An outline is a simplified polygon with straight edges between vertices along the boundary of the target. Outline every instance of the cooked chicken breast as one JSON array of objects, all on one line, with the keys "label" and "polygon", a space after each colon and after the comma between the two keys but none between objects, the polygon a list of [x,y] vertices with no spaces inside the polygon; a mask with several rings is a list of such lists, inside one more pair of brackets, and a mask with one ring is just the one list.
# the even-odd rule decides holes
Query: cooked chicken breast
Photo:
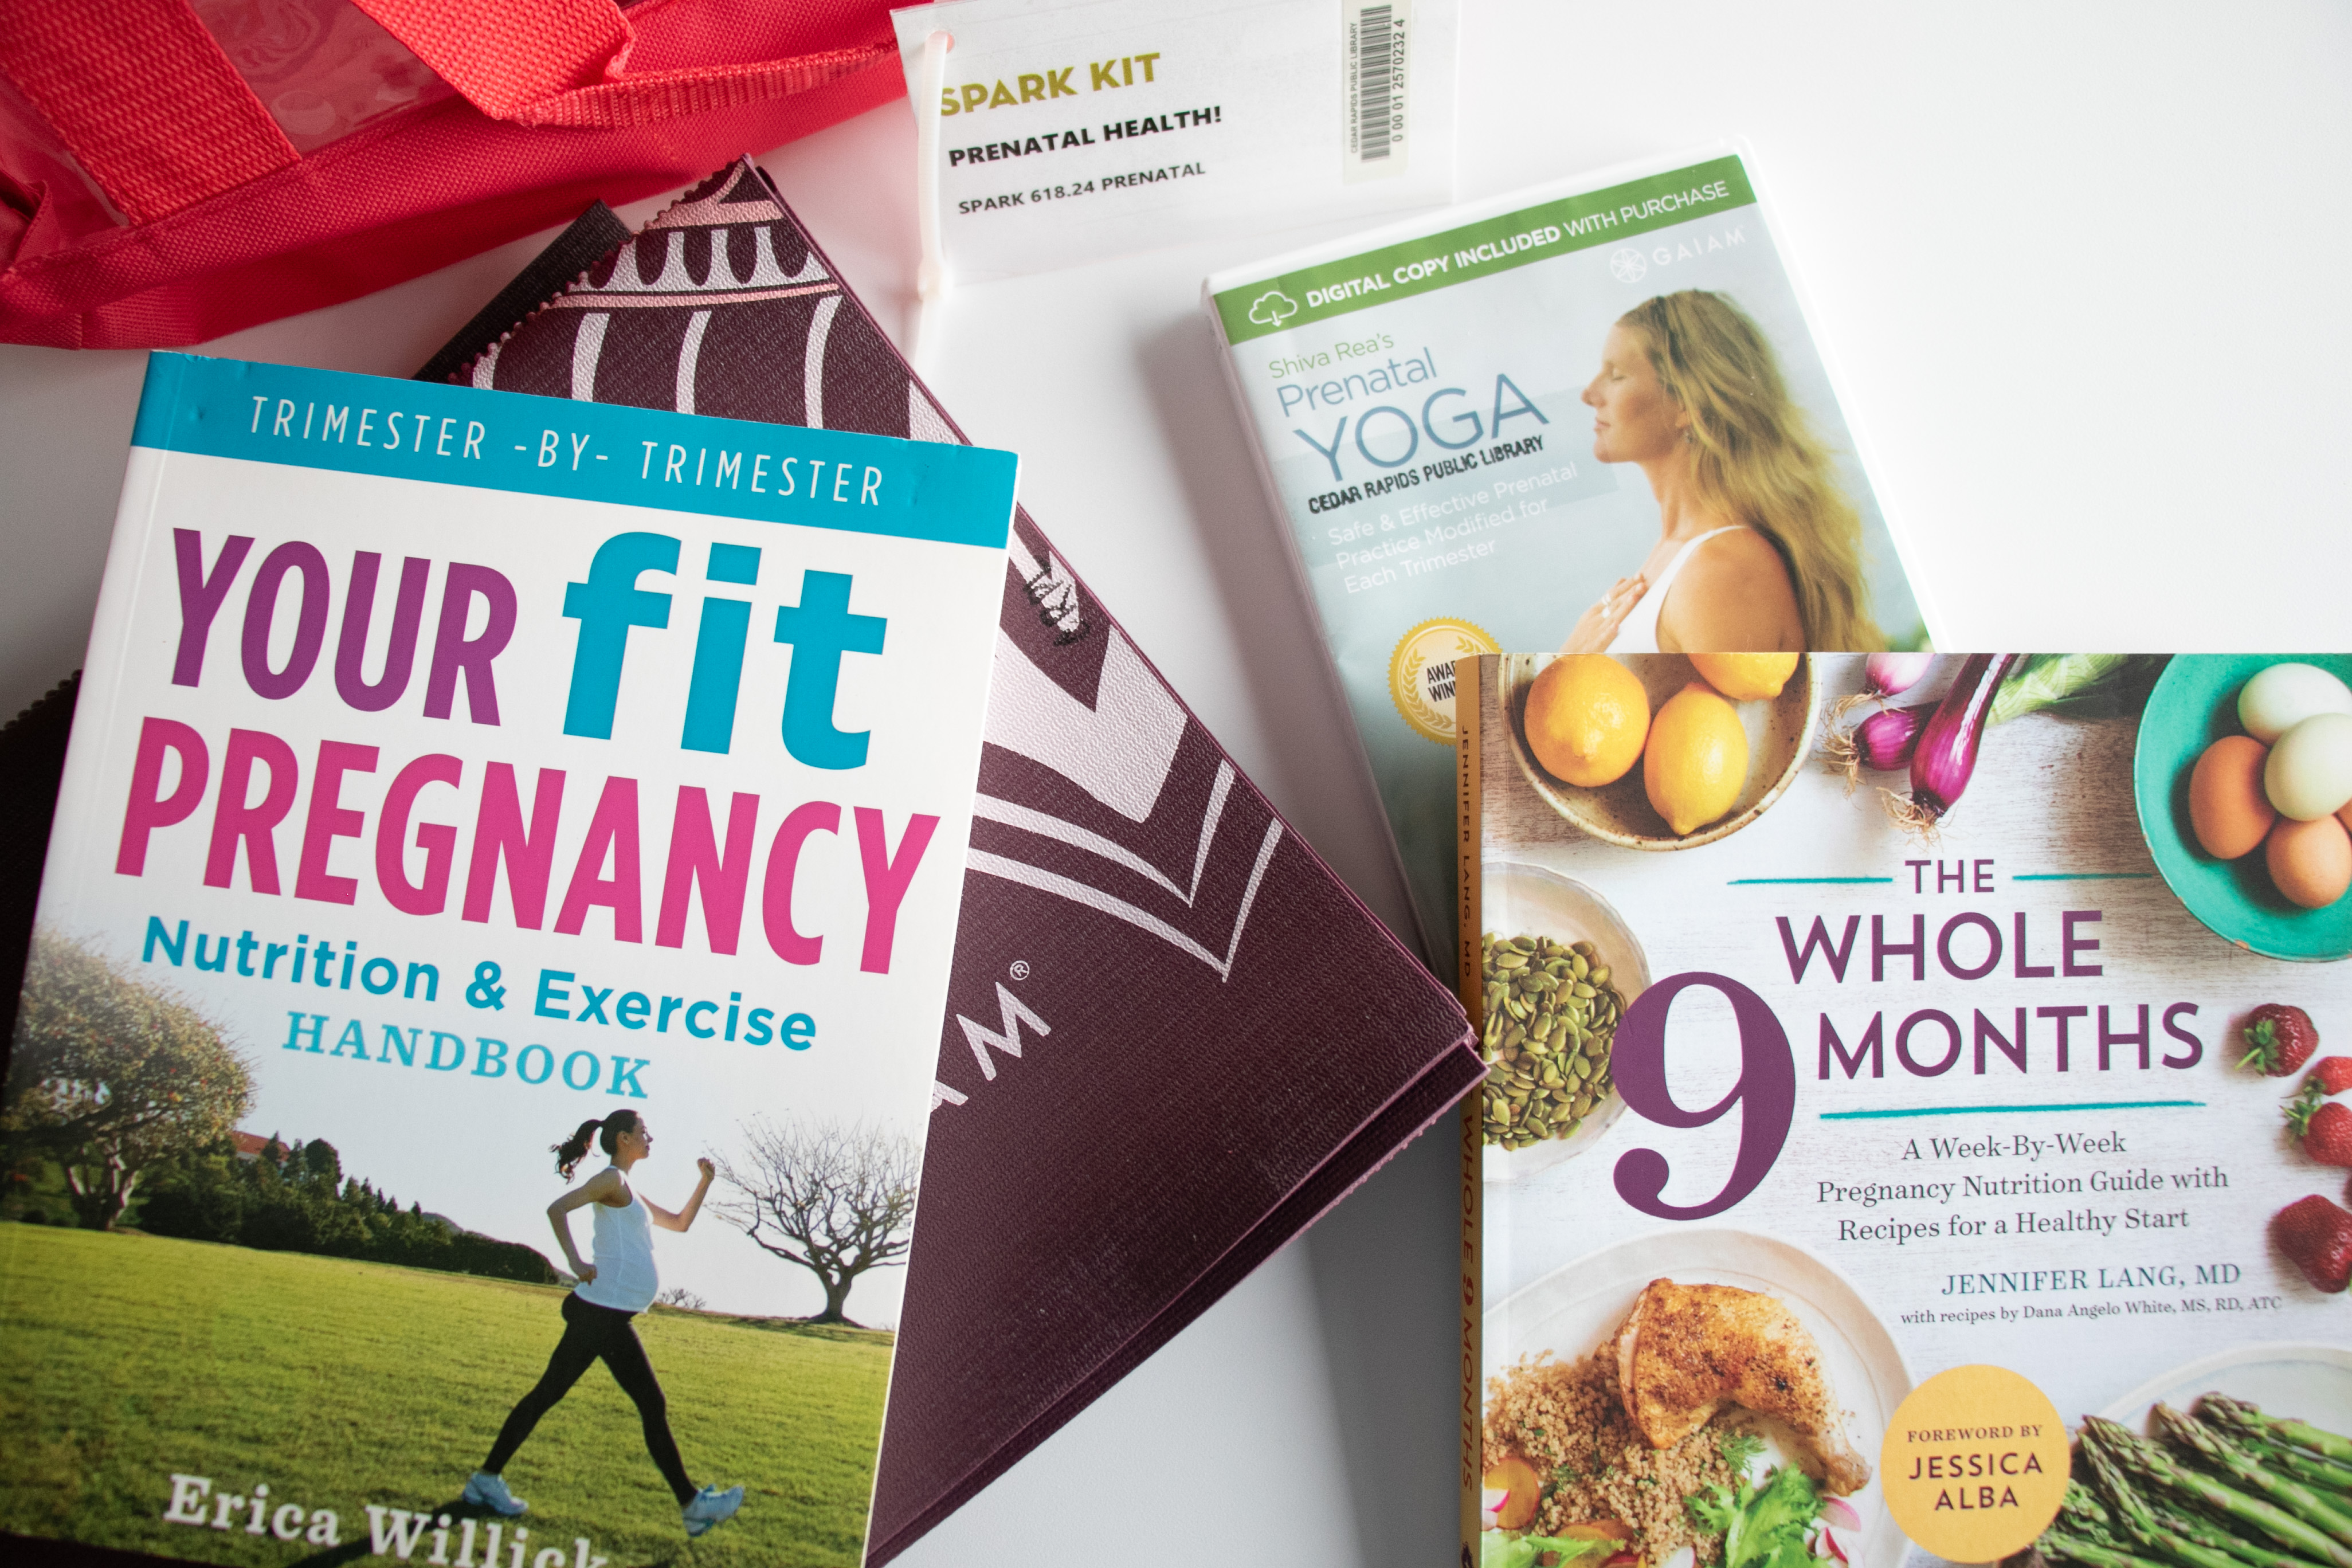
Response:
[{"label": "cooked chicken breast", "polygon": [[1662,1278],[1645,1287],[1615,1338],[1621,1394],[1632,1422],[1656,1448],[1667,1448],[1707,1423],[1727,1402],[1776,1418],[1812,1446],[1824,1467],[1827,1491],[1848,1495],[1868,1484],[1871,1466],[1849,1443],[1813,1338],[1787,1306],[1767,1294],[1721,1285],[1682,1285]]}]

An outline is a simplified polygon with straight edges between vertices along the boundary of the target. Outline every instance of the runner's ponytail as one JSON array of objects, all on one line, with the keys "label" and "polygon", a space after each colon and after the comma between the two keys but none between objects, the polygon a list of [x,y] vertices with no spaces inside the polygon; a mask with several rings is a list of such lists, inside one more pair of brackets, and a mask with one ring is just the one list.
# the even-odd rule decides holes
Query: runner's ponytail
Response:
[{"label": "runner's ponytail", "polygon": [[632,1131],[639,1124],[636,1111],[625,1108],[613,1112],[604,1118],[584,1121],[566,1141],[550,1149],[557,1157],[557,1172],[567,1183],[572,1179],[578,1164],[585,1158],[593,1140],[608,1157],[616,1152],[616,1139],[622,1134]]}]

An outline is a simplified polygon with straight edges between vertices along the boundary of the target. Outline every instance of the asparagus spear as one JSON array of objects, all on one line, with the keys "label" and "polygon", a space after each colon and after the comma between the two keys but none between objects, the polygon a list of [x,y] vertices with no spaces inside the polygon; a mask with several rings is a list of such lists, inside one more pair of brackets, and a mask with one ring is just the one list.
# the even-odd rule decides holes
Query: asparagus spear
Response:
[{"label": "asparagus spear", "polygon": [[2332,1568],[2352,1568],[2352,1551],[2318,1529],[2261,1499],[2246,1495],[2180,1464],[2158,1446],[2141,1440],[2119,1424],[2092,1416],[2085,1418],[2085,1444],[2112,1457],[2122,1469],[2143,1478],[2158,1489],[2207,1505]]},{"label": "asparagus spear", "polygon": [[2285,1441],[2308,1449],[2340,1463],[2352,1463],[2352,1439],[2295,1419],[2273,1417],[2268,1419],[2273,1429]]},{"label": "asparagus spear", "polygon": [[2265,1424],[2256,1407],[2210,1393],[2199,1403],[2197,1415],[2231,1438],[2249,1453],[2271,1467],[2284,1469],[2305,1482],[2352,1497],[2352,1466],[2338,1464],[2281,1441]]},{"label": "asparagus spear", "polygon": [[2258,1419],[2233,1418],[2230,1411],[2249,1409],[2210,1394],[2199,1405],[2199,1417],[2225,1433],[2252,1455],[2310,1483],[2337,1492],[2352,1494],[2352,1466],[2342,1465],[2281,1441]]},{"label": "asparagus spear", "polygon": [[[2219,1552],[2254,1568],[2318,1568],[2307,1560],[2258,1541],[2247,1541],[2232,1531],[2226,1523],[2185,1506],[2176,1506],[2168,1494],[2151,1499],[2142,1498],[2095,1441],[2082,1445],[2083,1458],[2107,1494],[2116,1499],[2119,1510],[2135,1518],[2153,1546],[2160,1549],[2163,1538],[2169,1537],[2212,1552]],[[2070,1497],[2079,1488],[2070,1484]]]},{"label": "asparagus spear", "polygon": [[2152,1412],[2161,1433],[2219,1469],[2345,1544],[2352,1544],[2352,1516],[2309,1487],[2274,1472],[2216,1428],[2158,1402]]},{"label": "asparagus spear", "polygon": [[2083,1563],[2090,1568],[2168,1568],[2132,1552],[2106,1506],[2096,1494],[2078,1481],[2069,1479],[2057,1519],[2036,1543],[2046,1556]]},{"label": "asparagus spear", "polygon": [[2078,1563],[2088,1568],[2164,1568],[2161,1564],[2116,1548],[2095,1542],[2075,1536],[2054,1523],[2040,1537],[2039,1544],[2045,1554],[2061,1561]]},{"label": "asparagus spear", "polygon": [[[2242,1568],[2241,1558],[2221,1547],[2161,1525],[2149,1503],[2121,1472],[2116,1459],[2087,1434],[2080,1446],[2082,1456],[2089,1465],[2120,1531],[2150,1553],[2185,1568]],[[2077,1487],[2070,1482],[2070,1500]]]},{"label": "asparagus spear", "polygon": [[2340,1464],[2352,1464],[2352,1439],[2292,1418],[2266,1415],[2255,1405],[2215,1393],[2204,1395],[2200,1410],[2224,1414],[2232,1421],[2255,1426],[2272,1435],[2275,1440],[2309,1449]]},{"label": "asparagus spear", "polygon": [[2077,1536],[2097,1543],[2115,1544],[2120,1537],[2120,1528],[2105,1500],[2098,1492],[2071,1476],[2062,1498],[2059,1518]]},{"label": "asparagus spear", "polygon": [[2352,1468],[2334,1464],[2315,1455],[2273,1444],[2250,1444],[2242,1445],[2258,1457],[2314,1486],[2352,1499]]},{"label": "asparagus spear", "polygon": [[2306,1451],[2232,1432],[2229,1434],[2248,1456],[2271,1468],[2281,1470],[2319,1489],[2332,1506],[2343,1510],[2352,1508],[2352,1468],[2336,1465]]},{"label": "asparagus spear", "polygon": [[2153,1502],[2149,1507],[2161,1528],[2187,1541],[2221,1552],[2254,1568],[2318,1568],[2305,1558],[2296,1556],[2276,1546],[2245,1540],[2230,1531],[2227,1525],[2203,1514],[2172,1507],[2164,1502]]}]

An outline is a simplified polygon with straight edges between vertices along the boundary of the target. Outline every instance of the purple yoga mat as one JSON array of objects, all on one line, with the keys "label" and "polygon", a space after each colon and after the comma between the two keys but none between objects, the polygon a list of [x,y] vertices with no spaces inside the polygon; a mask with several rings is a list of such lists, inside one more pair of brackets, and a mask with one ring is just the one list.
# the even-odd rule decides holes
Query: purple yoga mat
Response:
[{"label": "purple yoga mat", "polygon": [[[1007,575],[975,823],[868,1551],[877,1564],[903,1549],[1150,1353],[1456,1100],[1483,1068],[1454,997],[1368,912],[1248,782],[1023,510]],[[746,161],[713,175],[450,378],[516,392],[942,441],[965,440],[761,174]]]}]

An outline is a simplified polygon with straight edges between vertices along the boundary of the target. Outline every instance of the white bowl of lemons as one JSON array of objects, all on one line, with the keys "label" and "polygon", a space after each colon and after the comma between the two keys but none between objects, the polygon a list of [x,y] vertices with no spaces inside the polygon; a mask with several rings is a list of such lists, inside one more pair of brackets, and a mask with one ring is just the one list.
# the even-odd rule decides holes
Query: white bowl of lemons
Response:
[{"label": "white bowl of lemons", "polygon": [[1819,690],[1811,658],[1799,654],[1651,655],[1505,655],[1500,664],[1513,754],[1532,789],[1578,828],[1607,842],[1643,850],[1677,850],[1712,843],[1745,827],[1781,795],[1801,770],[1818,711]]}]

